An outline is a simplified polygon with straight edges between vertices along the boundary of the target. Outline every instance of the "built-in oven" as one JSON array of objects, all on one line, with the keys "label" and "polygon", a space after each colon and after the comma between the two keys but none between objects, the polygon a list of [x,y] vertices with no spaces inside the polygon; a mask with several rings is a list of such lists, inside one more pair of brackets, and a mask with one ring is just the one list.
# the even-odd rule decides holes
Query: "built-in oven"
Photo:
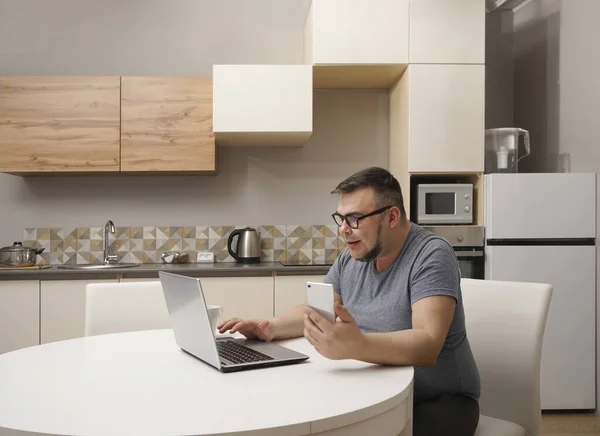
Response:
[{"label": "built-in oven", "polygon": [[484,249],[485,239],[483,226],[422,226],[426,229],[445,238],[453,247],[458,260],[462,278],[485,279],[485,262]]}]

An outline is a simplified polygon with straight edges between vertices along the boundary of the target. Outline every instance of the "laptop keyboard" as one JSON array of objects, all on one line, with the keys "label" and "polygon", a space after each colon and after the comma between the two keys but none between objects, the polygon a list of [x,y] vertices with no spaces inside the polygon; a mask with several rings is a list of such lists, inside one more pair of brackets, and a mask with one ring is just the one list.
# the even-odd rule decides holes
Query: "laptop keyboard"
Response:
[{"label": "laptop keyboard", "polygon": [[273,360],[273,358],[257,351],[244,346],[234,341],[226,340],[228,341],[216,341],[219,356],[235,364],[248,363],[269,360]]}]

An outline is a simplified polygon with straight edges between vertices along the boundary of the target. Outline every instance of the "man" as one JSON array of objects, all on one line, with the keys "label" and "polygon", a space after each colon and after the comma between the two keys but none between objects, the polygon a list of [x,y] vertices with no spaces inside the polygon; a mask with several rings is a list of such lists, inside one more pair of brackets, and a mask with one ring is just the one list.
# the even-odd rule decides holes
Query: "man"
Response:
[{"label": "man", "polygon": [[282,316],[269,320],[227,320],[219,325],[220,332],[239,332],[247,337],[268,341],[304,335],[320,354],[331,359],[353,359],[379,364],[415,366],[413,428],[415,436],[431,436],[442,435],[473,436],[478,423],[480,384],[479,375],[466,334],[460,282],[460,272],[454,250],[446,240],[408,221],[399,182],[383,168],[368,168],[351,176],[339,184],[332,193],[340,195],[338,210],[333,216],[347,245],[333,264],[324,281],[333,284],[337,322],[332,324],[306,305],[297,306]]}]

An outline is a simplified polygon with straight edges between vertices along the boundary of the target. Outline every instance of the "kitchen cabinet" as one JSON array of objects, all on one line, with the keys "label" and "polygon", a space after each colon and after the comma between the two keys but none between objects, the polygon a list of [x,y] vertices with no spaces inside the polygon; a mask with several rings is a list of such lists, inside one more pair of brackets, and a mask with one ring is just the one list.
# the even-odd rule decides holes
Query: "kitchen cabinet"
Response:
[{"label": "kitchen cabinet", "polygon": [[411,64],[390,90],[390,170],[400,177],[403,188],[408,189],[407,178],[410,173],[482,173],[484,169],[484,91],[485,65],[416,65]]},{"label": "kitchen cabinet", "polygon": [[40,77],[5,76],[0,78],[0,172],[25,175],[32,173],[89,173],[119,171],[120,87],[119,77],[64,77],[60,76]]},{"label": "kitchen cabinet", "polygon": [[410,0],[410,64],[417,64],[435,63],[440,64],[485,64],[485,2],[480,0]]},{"label": "kitchen cabinet", "polygon": [[0,354],[23,348],[40,344],[39,317],[40,303],[39,305],[40,285],[39,280],[17,280],[13,281],[0,281]]},{"label": "kitchen cabinet", "polygon": [[274,279],[274,316],[278,316],[285,313],[295,306],[306,302],[306,282],[310,281],[323,283],[325,275],[282,276],[277,275]]},{"label": "kitchen cabinet", "polygon": [[219,305],[223,307],[223,313],[220,320],[235,317],[246,319],[270,319],[273,315],[273,277],[208,277],[202,279],[202,286],[207,304]]},{"label": "kitchen cabinet", "polygon": [[299,146],[304,144],[312,134],[313,106],[312,67],[308,65],[213,65],[213,127],[217,144],[221,146]]},{"label": "kitchen cabinet", "polygon": [[[204,295],[207,304],[219,305],[223,307],[223,313],[219,320],[236,317],[247,319],[270,319],[273,315],[273,277],[202,277],[201,282]],[[157,281],[157,279],[120,279],[121,282]]]},{"label": "kitchen cabinet", "polygon": [[215,148],[212,118],[212,77],[121,77],[121,172],[137,172],[216,171]]},{"label": "kitchen cabinet", "polygon": [[57,341],[83,337],[85,336],[86,285],[92,283],[117,283],[117,278],[101,280],[42,280],[40,288],[40,335],[41,344]]},{"label": "kitchen cabinet", "polygon": [[409,61],[409,0],[313,0],[305,25],[305,63],[314,66],[314,86],[318,88],[332,88],[365,87],[373,88],[388,87],[401,73]]}]

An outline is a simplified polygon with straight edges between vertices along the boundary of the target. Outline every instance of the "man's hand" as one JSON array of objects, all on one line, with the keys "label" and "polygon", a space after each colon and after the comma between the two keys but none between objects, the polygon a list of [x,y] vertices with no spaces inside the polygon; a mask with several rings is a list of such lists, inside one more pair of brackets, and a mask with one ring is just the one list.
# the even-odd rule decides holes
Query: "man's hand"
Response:
[{"label": "man's hand", "polygon": [[222,322],[217,326],[219,333],[224,334],[228,329],[231,334],[239,331],[239,333],[250,339],[258,339],[269,342],[274,339],[274,333],[272,323],[268,320],[242,320],[238,318],[234,318]]},{"label": "man's hand", "polygon": [[360,355],[360,351],[363,346],[365,339],[356,322],[346,308],[336,301],[334,305],[334,309],[338,318],[336,323],[332,323],[324,318],[314,310],[309,307],[306,308],[304,319],[304,335],[320,354],[327,358],[335,360],[344,359],[353,359]]}]

